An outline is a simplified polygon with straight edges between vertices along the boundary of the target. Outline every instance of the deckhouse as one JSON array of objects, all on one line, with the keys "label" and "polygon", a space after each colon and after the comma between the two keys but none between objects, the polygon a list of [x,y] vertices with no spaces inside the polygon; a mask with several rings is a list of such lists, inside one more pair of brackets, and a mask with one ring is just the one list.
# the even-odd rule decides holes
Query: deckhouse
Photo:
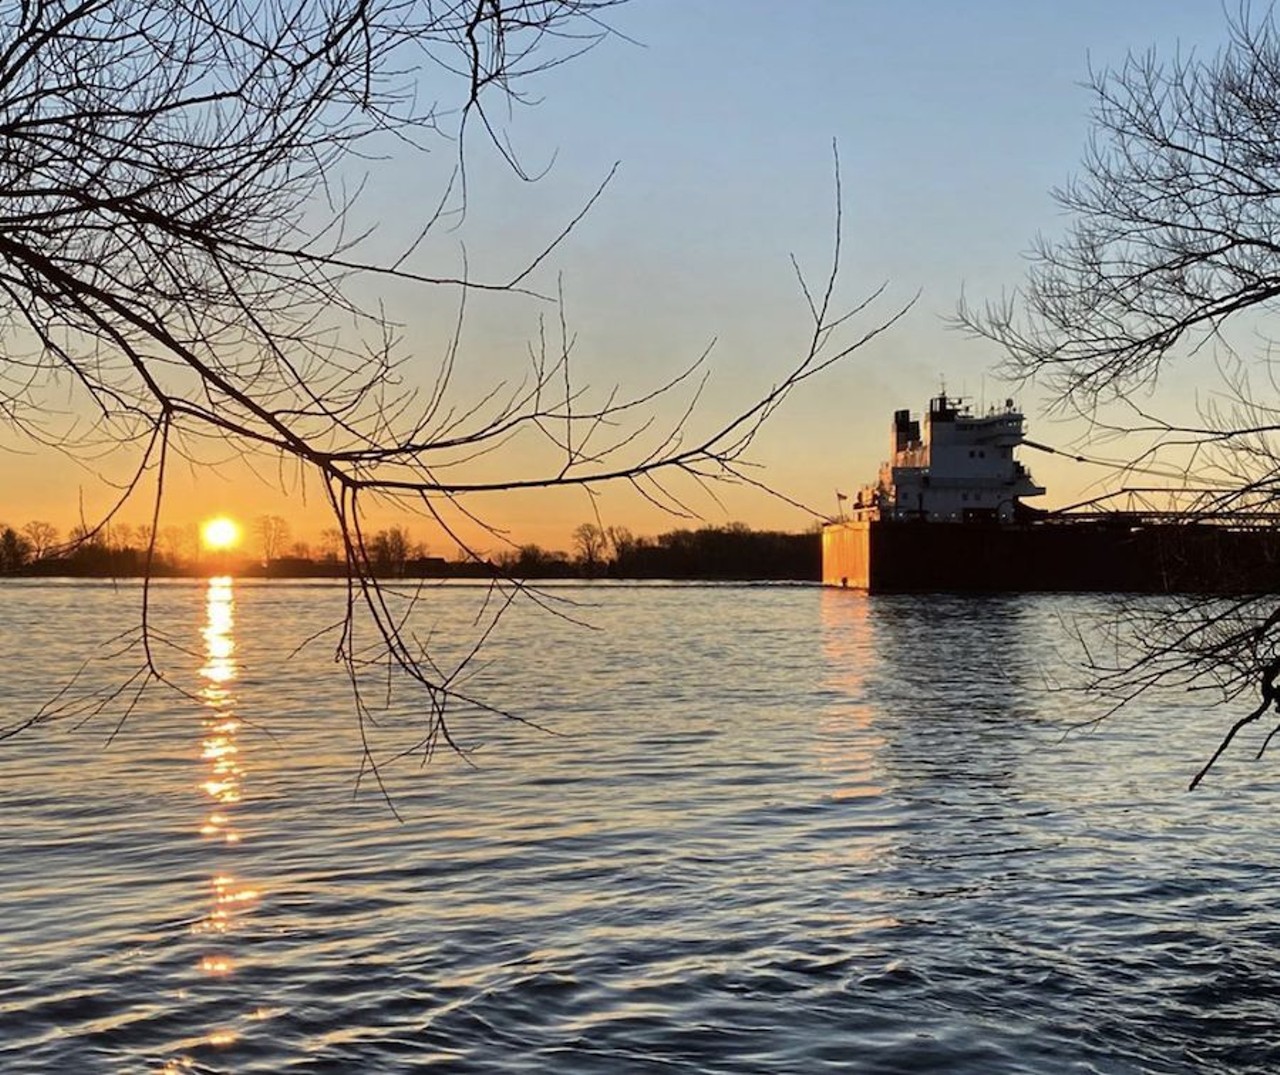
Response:
[{"label": "deckhouse", "polygon": [[984,415],[974,415],[962,402],[943,393],[932,399],[923,423],[904,409],[894,413],[891,438],[891,457],[881,467],[877,484],[863,489],[855,500],[853,518],[947,522],[1012,522],[1019,498],[1041,495],[1046,489],[1036,484],[1026,467],[1014,457],[1014,450],[1023,440],[1024,415],[1007,399],[1003,410],[991,409]]}]

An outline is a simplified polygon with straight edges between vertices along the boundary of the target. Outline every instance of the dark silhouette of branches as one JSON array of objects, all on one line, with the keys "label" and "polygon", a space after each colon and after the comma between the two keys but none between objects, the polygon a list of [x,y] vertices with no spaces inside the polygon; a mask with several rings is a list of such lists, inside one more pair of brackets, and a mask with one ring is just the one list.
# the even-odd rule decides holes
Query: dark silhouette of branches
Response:
[{"label": "dark silhouette of branches", "polygon": [[[1246,6],[1229,22],[1227,43],[1215,56],[1134,54],[1120,67],[1092,73],[1093,129],[1080,174],[1054,194],[1071,221],[1063,237],[1037,240],[1023,288],[983,308],[962,303],[959,319],[966,328],[1003,346],[1009,375],[1045,386],[1059,409],[1087,417],[1094,436],[1140,442],[1125,467],[1139,473],[1158,473],[1195,494],[1184,497],[1189,515],[1230,513],[1239,525],[1274,527],[1280,484],[1280,402],[1265,324],[1280,295],[1280,31],[1270,8],[1259,17]],[[1230,699],[1254,692],[1259,704],[1230,731],[1206,771],[1243,727],[1276,710],[1274,682],[1280,651],[1280,625],[1273,592],[1240,602],[1185,600],[1150,609],[1124,607],[1128,647],[1096,665],[1093,686],[1122,701],[1154,686],[1213,687]],[[1154,390],[1175,364],[1211,361],[1211,392],[1199,400],[1196,418],[1169,416]],[[1259,354],[1241,355],[1239,341],[1250,330],[1264,343]]]},{"label": "dark silhouette of branches", "polygon": [[[426,754],[442,741],[457,747],[446,712],[490,710],[457,688],[462,667],[438,668],[407,626],[415,595],[378,582],[373,567],[384,554],[361,524],[370,499],[411,505],[453,535],[442,508],[478,520],[467,499],[476,493],[622,484],[675,513],[689,513],[678,483],[759,482],[745,457],[760,426],[796,386],[853,351],[901,315],[839,340],[850,315],[834,307],[839,253],[820,287],[807,290],[813,329],[777,383],[740,415],[707,417],[705,354],[681,374],[629,396],[617,387],[596,393],[577,383],[563,300],[548,299],[553,328],[537,341],[527,377],[459,403],[454,382],[468,297],[480,292],[535,297],[533,275],[580,221],[601,190],[503,280],[430,272],[419,264],[424,237],[465,207],[465,130],[476,121],[520,176],[529,174],[508,145],[491,106],[521,101],[528,76],[565,61],[609,34],[601,15],[617,0],[331,0],[92,1],[75,3],[0,3],[0,293],[5,313],[0,405],[4,421],[31,441],[90,459],[127,448],[137,460],[119,500],[152,491],[146,563],[159,554],[166,467],[240,457],[254,465],[295,466],[314,476],[333,512],[338,556],[348,568],[346,615],[335,631],[363,725],[371,716],[368,670],[393,672],[424,690]],[[458,173],[396,253],[377,258],[356,222],[360,171],[381,152],[420,149],[449,134],[457,139]],[[381,307],[355,298],[379,282],[455,293],[458,313],[452,343],[428,391],[414,391],[398,329]],[[141,634],[129,637],[143,664],[130,686],[159,679],[144,598]],[[110,515],[81,529],[85,541],[108,524]],[[426,100],[437,84],[450,97]]]},{"label": "dark silhouette of branches", "polygon": [[1271,16],[1231,23],[1229,44],[1211,60],[1182,54],[1165,61],[1153,52],[1130,57],[1120,68],[1093,73],[1093,130],[1079,176],[1053,193],[1072,223],[1062,239],[1037,239],[1025,287],[999,303],[961,311],[966,325],[1004,344],[1010,374],[1049,385],[1059,399],[1085,408],[1154,381],[1170,361],[1196,350],[1238,312],[1268,304],[1280,294],[1280,216],[1275,212],[1280,191],[1280,114],[1280,37]]}]

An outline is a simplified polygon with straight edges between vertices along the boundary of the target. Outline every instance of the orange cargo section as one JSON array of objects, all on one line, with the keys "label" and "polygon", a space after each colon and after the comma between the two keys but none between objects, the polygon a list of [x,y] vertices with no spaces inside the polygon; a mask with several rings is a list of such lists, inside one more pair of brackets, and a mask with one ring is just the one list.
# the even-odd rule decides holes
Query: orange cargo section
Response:
[{"label": "orange cargo section", "polygon": [[835,523],[824,526],[822,532],[822,549],[823,583],[827,585],[866,590],[870,588],[871,550],[871,538],[872,526],[871,522],[859,520]]}]

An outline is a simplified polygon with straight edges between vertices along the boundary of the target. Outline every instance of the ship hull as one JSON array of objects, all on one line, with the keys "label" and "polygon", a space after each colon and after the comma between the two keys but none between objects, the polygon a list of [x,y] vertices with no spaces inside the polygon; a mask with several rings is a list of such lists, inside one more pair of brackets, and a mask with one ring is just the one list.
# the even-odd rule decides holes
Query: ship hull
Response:
[{"label": "ship hull", "polygon": [[1249,593],[1280,591],[1280,531],[1184,523],[1152,523],[1122,516],[1110,520],[1081,522],[1040,522],[1010,525],[873,520],[832,523],[822,528],[823,582],[828,585],[882,593],[956,592],[1035,592],[1040,591]]}]

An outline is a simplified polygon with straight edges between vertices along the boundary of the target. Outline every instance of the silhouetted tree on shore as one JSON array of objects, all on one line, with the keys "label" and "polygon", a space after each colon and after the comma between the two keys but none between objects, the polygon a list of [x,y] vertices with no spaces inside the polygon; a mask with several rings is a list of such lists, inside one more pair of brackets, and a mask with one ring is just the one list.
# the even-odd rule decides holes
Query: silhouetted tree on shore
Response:
[{"label": "silhouetted tree on shore", "polygon": [[37,560],[46,556],[57,546],[59,537],[57,529],[49,523],[41,521],[30,521],[22,527],[22,534],[30,546],[32,558]]},{"label": "silhouetted tree on shore", "polygon": [[371,565],[380,574],[402,575],[407,561],[413,553],[412,544],[407,532],[400,525],[377,531],[369,544]]},{"label": "silhouetted tree on shore", "polygon": [[575,558],[581,569],[589,576],[593,576],[599,572],[602,566],[608,543],[606,531],[596,523],[584,523],[575,528],[572,536]]},{"label": "silhouetted tree on shore", "polygon": [[0,526],[0,571],[13,573],[24,567],[31,560],[32,550],[30,542],[10,526]]},{"label": "silhouetted tree on shore", "polygon": [[277,559],[284,554],[290,540],[290,528],[288,522],[279,515],[267,514],[258,517],[255,521],[254,530],[261,550],[263,561],[267,563]]}]

